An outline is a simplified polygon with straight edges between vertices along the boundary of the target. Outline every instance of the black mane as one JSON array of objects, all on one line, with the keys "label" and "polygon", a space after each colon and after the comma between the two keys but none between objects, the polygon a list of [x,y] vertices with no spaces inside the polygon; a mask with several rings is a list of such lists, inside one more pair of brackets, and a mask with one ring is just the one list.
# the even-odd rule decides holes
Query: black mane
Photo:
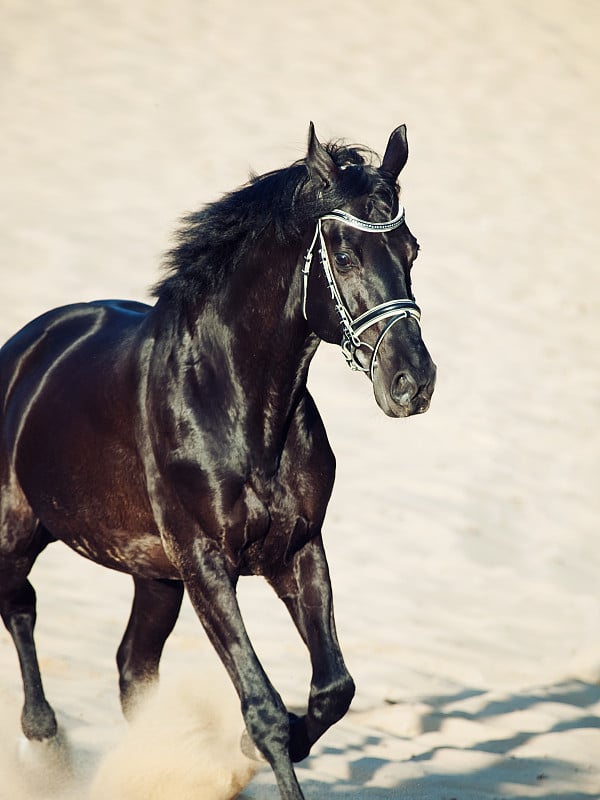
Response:
[{"label": "black mane", "polygon": [[315,224],[318,217],[346,204],[356,197],[370,195],[378,199],[377,205],[381,213],[389,212],[398,189],[373,166],[378,159],[374,152],[360,146],[348,146],[339,142],[331,142],[325,147],[338,167],[344,167],[340,174],[341,179],[318,191],[310,180],[310,172],[305,160],[297,161],[290,166],[258,176],[252,176],[247,184],[199,210],[182,218],[182,227],[175,233],[175,246],[166,253],[163,264],[168,274],[153,287],[153,295],[182,301],[192,293],[197,297],[216,290],[254,244],[268,232],[279,245],[288,246],[297,243],[309,226]]}]

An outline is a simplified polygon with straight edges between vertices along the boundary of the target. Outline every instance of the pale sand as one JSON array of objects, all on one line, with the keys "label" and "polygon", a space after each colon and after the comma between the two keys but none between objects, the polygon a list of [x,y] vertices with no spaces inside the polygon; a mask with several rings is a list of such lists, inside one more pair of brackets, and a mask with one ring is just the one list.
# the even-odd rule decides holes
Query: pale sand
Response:
[{"label": "pale sand", "polygon": [[[359,690],[351,713],[324,738],[298,772],[308,798],[478,800],[535,798],[571,800],[600,797],[600,558],[598,481],[600,180],[600,8],[594,0],[450,0],[286,3],[281,0],[91,3],[3,0],[0,30],[0,340],[46,308],[76,300],[118,296],[145,299],[177,217],[243,182],[250,167],[263,172],[302,157],[308,123],[312,118],[322,139],[341,136],[382,150],[393,126],[407,122],[412,156],[402,178],[407,217],[423,248],[413,277],[426,340],[440,371],[432,408],[424,417],[392,422],[377,409],[368,382],[348,372],[337,349],[323,346],[315,361],[311,381],[338,457],[338,476],[326,529],[340,636]],[[59,765],[37,777],[33,759],[15,762],[21,685],[11,641],[0,631],[0,800],[84,799],[99,762],[128,735],[118,707],[114,654],[129,612],[130,579],[101,569],[57,545],[45,553],[32,573],[39,597],[38,643],[47,689],[70,745],[77,776],[61,786]],[[307,658],[283,610],[259,580],[247,581],[239,589],[248,627],[269,673],[291,707],[303,705],[309,679]],[[166,651],[162,674],[184,692],[169,725],[169,744],[204,730],[188,694],[190,671],[197,675],[198,708],[212,708],[216,659],[188,604]],[[244,792],[245,798],[275,800],[272,775],[263,769]],[[218,737],[237,739],[239,731],[223,710]],[[128,773],[147,776],[147,765],[121,751]],[[180,763],[166,747],[164,773]],[[244,770],[232,745],[232,769]],[[217,799],[200,786],[197,798]],[[118,800],[113,787],[103,800]]]}]

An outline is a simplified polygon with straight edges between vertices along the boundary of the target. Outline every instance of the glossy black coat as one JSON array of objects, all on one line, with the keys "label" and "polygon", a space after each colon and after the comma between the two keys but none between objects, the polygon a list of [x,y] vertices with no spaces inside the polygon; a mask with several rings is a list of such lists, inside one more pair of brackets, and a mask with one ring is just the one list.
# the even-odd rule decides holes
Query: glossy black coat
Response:
[{"label": "glossy black coat", "polygon": [[[58,308],[31,322],[0,349],[0,611],[19,653],[24,685],[23,731],[31,739],[45,739],[56,735],[56,719],[43,691],[34,645],[35,593],[27,577],[36,557],[50,541],[59,540],[101,565],[132,574],[136,588],[132,613],[117,656],[123,709],[129,715],[146,681],[156,679],[163,645],[176,622],[184,588],[240,695],[247,733],[274,769],[283,799],[302,798],[291,763],[305,757],[318,737],[346,712],[355,691],[336,638],[329,575],[320,532],[334,481],[335,462],[320,415],[306,385],[309,364],[321,339],[339,344],[341,329],[317,263],[308,285],[307,320],[301,310],[301,265],[318,217],[337,207],[370,220],[390,219],[398,207],[397,177],[408,155],[404,126],[393,132],[380,168],[370,165],[365,149],[319,144],[311,125],[307,158],[287,168],[262,176],[187,219],[167,260],[168,273],[156,288],[155,306],[125,301],[101,301]],[[248,638],[236,599],[236,580],[246,574],[263,575],[285,603],[310,653],[313,672],[306,715],[290,716],[262,668]],[[343,299],[354,317],[386,299],[412,296],[409,273],[418,248],[406,225],[385,235],[366,234],[331,220],[323,225]],[[422,341],[417,321],[409,319],[396,324],[382,347],[373,383],[377,402],[392,417],[425,411],[434,388],[435,368]],[[409,380],[414,392],[400,394],[397,387]],[[374,343],[380,329],[365,334]]]}]

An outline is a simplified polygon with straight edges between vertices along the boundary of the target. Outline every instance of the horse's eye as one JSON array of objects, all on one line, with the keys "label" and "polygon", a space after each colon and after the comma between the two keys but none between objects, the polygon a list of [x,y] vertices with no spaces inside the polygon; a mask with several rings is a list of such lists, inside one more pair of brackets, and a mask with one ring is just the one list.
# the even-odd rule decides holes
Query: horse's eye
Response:
[{"label": "horse's eye", "polygon": [[351,269],[353,265],[351,257],[347,253],[341,252],[337,252],[334,256],[336,266],[339,270],[344,271]]}]

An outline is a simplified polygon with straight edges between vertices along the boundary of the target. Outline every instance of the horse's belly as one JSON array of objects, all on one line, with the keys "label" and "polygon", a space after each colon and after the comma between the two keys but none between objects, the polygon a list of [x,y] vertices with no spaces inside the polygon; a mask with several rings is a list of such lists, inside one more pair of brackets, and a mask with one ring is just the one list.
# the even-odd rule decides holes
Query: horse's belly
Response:
[{"label": "horse's belly", "polygon": [[24,488],[36,516],[51,534],[82,555],[104,566],[131,574],[159,578],[179,578],[165,552],[140,475],[133,470],[113,469],[107,464],[94,476],[88,475],[82,480],[82,470],[74,465],[71,471],[57,465],[52,475],[47,475],[43,482],[25,482]]},{"label": "horse's belly", "polygon": [[89,535],[81,534],[73,535],[64,531],[59,538],[79,554],[105,567],[146,578],[179,579],[179,574],[166,555],[159,535],[152,533],[133,533],[121,530],[96,531]]},{"label": "horse's belly", "polygon": [[[122,452],[120,458],[109,458],[105,449],[97,446],[91,459],[81,459],[71,450],[71,459],[56,459],[52,468],[42,472],[37,467],[30,467],[22,477],[21,483],[34,514],[51,534],[82,555],[104,566],[131,574],[156,578],[179,578],[178,574],[166,554],[152,512],[143,480],[136,459],[126,457]],[[40,462],[45,461],[43,450],[40,446]]]}]

